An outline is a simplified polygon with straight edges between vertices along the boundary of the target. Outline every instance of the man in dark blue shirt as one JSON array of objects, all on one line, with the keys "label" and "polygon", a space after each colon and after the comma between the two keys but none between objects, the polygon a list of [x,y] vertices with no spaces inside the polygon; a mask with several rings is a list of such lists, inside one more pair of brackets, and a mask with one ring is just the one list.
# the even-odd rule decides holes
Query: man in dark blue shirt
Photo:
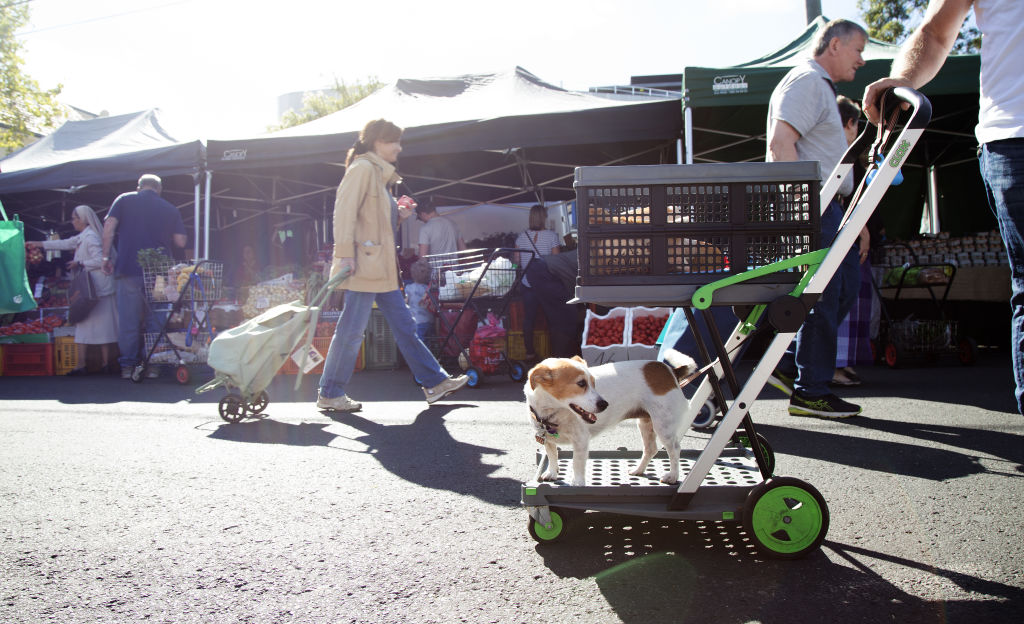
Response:
[{"label": "man in dark blue shirt", "polygon": [[[173,249],[185,247],[187,234],[178,209],[160,196],[162,181],[157,175],[145,174],[139,178],[137,191],[123,194],[115,199],[104,222],[103,245],[104,272],[115,274],[117,288],[116,297],[118,316],[118,338],[122,378],[130,378],[132,370],[143,358],[145,349],[144,332],[156,333],[161,330],[147,301],[142,271],[137,260],[137,252],[142,249],[160,248],[170,255]],[[111,250],[116,233],[117,239],[116,262],[111,260]]]}]

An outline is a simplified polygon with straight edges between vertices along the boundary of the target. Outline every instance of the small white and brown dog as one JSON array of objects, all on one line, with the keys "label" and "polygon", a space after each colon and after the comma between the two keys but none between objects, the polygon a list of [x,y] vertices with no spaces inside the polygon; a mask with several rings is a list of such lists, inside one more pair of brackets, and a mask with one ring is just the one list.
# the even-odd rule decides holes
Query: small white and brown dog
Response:
[{"label": "small white and brown dog", "polygon": [[697,371],[695,360],[672,349],[666,354],[665,361],[623,361],[589,367],[581,357],[545,359],[529,371],[524,391],[538,441],[544,444],[548,459],[548,470],[541,475],[540,480],[558,480],[557,445],[572,445],[573,465],[572,485],[585,485],[585,471],[591,438],[626,419],[635,418],[643,441],[643,453],[637,468],[629,473],[641,476],[658,448],[658,442],[667,449],[671,469],[660,478],[663,483],[678,482],[681,437],[692,422],[694,414],[688,414],[689,403],[679,385],[679,381]]}]

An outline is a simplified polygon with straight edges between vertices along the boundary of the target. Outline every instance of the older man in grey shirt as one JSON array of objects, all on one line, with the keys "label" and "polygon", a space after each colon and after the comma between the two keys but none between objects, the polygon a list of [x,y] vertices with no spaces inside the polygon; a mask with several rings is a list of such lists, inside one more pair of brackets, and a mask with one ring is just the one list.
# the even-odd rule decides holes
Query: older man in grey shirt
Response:
[{"label": "older man in grey shirt", "polygon": [[[862,54],[867,42],[867,33],[861,26],[846,20],[835,20],[826,25],[819,36],[813,57],[793,68],[774,90],[770,101],[767,125],[767,161],[818,160],[823,178],[830,174],[848,147],[837,105],[835,83],[853,80],[858,68],[864,64]],[[860,414],[860,406],[844,401],[830,392],[828,387],[835,370],[838,326],[855,301],[860,281],[857,252],[851,249],[802,326],[768,382],[791,396],[789,411],[793,415],[839,418]],[[829,246],[841,221],[844,211],[839,201],[833,199],[821,216],[822,245]],[[839,194],[852,193],[852,179],[847,179]]]}]

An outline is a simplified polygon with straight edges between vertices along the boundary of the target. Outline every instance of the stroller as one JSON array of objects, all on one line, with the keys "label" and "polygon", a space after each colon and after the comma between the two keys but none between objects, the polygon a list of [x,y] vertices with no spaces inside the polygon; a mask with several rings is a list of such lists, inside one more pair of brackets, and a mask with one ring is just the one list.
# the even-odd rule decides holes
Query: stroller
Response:
[{"label": "stroller", "polygon": [[[208,364],[216,373],[215,378],[195,390],[197,394],[223,386],[230,392],[220,400],[218,407],[220,416],[229,423],[237,423],[247,416],[254,417],[262,413],[270,402],[266,388],[288,358],[295,352],[299,355],[299,368],[295,388],[299,387],[304,373],[316,366],[323,358],[312,345],[322,303],[333,289],[348,277],[348,272],[342,272],[331,278],[316,294],[306,306],[299,300],[276,306],[240,325],[217,335],[209,346]],[[299,351],[294,351],[301,344]]]}]

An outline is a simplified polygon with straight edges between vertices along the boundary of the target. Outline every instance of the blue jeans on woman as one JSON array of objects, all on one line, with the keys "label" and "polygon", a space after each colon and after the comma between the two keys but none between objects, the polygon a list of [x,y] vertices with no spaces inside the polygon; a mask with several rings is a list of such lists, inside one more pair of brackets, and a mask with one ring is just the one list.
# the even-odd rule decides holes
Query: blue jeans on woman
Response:
[{"label": "blue jeans on woman", "polygon": [[[855,302],[860,285],[859,257],[855,248],[851,247],[827,286],[805,320],[777,367],[780,372],[795,379],[794,387],[804,396],[819,397],[830,393],[828,384],[833,378],[836,366],[838,327]],[[845,211],[837,201],[833,200],[821,216],[821,241],[824,247],[830,245],[838,229]]]},{"label": "blue jeans on woman", "polygon": [[382,293],[346,291],[343,310],[335,330],[324,365],[324,370],[319,382],[320,397],[335,398],[346,394],[346,387],[351,379],[374,302],[381,311],[393,334],[398,348],[415,377],[424,387],[432,388],[449,377],[417,334],[417,326],[401,292],[395,290]]},{"label": "blue jeans on woman", "polygon": [[985,183],[989,204],[997,220],[1000,233],[1007,251],[1011,273],[1011,332],[1013,369],[1016,386],[1015,391],[1019,412],[1024,415],[1024,312],[1024,157],[1024,137],[986,143],[982,147],[979,158],[982,177]]}]

